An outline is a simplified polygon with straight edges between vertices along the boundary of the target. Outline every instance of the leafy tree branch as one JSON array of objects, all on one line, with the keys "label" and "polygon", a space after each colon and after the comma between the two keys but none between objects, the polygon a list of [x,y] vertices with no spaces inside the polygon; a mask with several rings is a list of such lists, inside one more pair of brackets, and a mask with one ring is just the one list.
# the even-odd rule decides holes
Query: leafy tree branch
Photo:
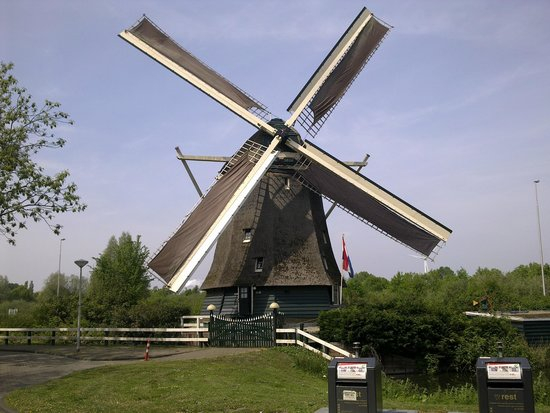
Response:
[{"label": "leafy tree branch", "polygon": [[25,89],[18,86],[18,81],[11,73],[14,64],[0,63],[0,234],[11,244],[15,244],[15,238],[19,230],[26,229],[28,220],[36,222],[44,221],[54,233],[59,234],[62,226],[54,222],[55,215],[66,212],[81,212],[86,208],[77,193],[77,187],[73,182],[68,182],[69,172],[65,170],[49,176],[44,169],[33,160],[33,156],[44,148],[62,148],[67,140],[55,136],[55,129],[62,124],[72,125],[73,123],[68,114],[60,110],[60,104],[47,100],[40,106],[35,103]]}]

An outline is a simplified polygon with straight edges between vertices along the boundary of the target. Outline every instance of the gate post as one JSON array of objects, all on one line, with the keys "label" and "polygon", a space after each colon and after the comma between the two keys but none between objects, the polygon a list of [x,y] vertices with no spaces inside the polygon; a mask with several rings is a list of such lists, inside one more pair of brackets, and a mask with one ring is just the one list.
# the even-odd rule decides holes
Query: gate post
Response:
[{"label": "gate post", "polygon": [[206,307],[209,312],[209,316],[208,335],[208,339],[209,345],[216,346],[214,338],[215,337],[214,328],[214,317],[213,313],[216,309],[216,307],[214,304],[210,304]]},{"label": "gate post", "polygon": [[275,301],[270,304],[269,308],[273,311],[272,324],[273,322],[273,336],[272,340],[273,342],[273,346],[277,345],[276,339],[277,341],[277,336],[278,316],[278,310],[280,306],[279,305],[276,301]]}]

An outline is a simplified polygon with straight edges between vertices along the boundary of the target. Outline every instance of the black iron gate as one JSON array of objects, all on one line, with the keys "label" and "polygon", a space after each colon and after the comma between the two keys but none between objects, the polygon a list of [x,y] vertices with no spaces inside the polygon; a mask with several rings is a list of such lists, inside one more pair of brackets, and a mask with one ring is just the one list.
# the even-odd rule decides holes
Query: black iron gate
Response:
[{"label": "black iron gate", "polygon": [[211,314],[210,321],[208,329],[209,333],[209,345],[217,347],[270,347],[275,345],[276,329],[280,321],[280,314],[267,314],[260,316],[248,318],[236,318],[229,316]]}]

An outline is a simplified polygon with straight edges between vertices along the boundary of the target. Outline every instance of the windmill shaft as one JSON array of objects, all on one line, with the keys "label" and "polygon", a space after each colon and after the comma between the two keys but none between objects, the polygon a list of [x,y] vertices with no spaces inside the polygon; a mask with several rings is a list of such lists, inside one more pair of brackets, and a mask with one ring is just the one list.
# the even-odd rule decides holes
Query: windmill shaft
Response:
[{"label": "windmill shaft", "polygon": [[[356,165],[352,165],[352,164],[348,162],[344,163],[348,166],[358,166],[356,170],[356,172],[360,172],[363,168],[363,167],[367,165],[370,155],[366,154],[362,162],[357,162]],[[337,202],[333,202],[331,206],[327,212],[324,218],[328,218],[337,206]]]}]

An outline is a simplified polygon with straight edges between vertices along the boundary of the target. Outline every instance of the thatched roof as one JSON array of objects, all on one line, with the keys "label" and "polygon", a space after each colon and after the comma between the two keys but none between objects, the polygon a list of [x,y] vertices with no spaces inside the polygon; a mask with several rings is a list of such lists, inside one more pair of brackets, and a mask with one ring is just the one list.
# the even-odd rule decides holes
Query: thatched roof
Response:
[{"label": "thatched roof", "polygon": [[[291,178],[290,174],[272,171],[267,173],[258,186],[249,197],[218,240],[212,266],[201,288],[208,289],[235,286],[255,285],[260,286],[284,286],[331,285],[340,283],[340,273],[332,251],[323,210],[322,200],[319,195],[309,190]],[[263,258],[263,268],[261,272],[256,271],[257,258]],[[251,230],[251,242],[244,242],[245,230]],[[289,188],[286,187],[286,179],[290,182]]]}]

